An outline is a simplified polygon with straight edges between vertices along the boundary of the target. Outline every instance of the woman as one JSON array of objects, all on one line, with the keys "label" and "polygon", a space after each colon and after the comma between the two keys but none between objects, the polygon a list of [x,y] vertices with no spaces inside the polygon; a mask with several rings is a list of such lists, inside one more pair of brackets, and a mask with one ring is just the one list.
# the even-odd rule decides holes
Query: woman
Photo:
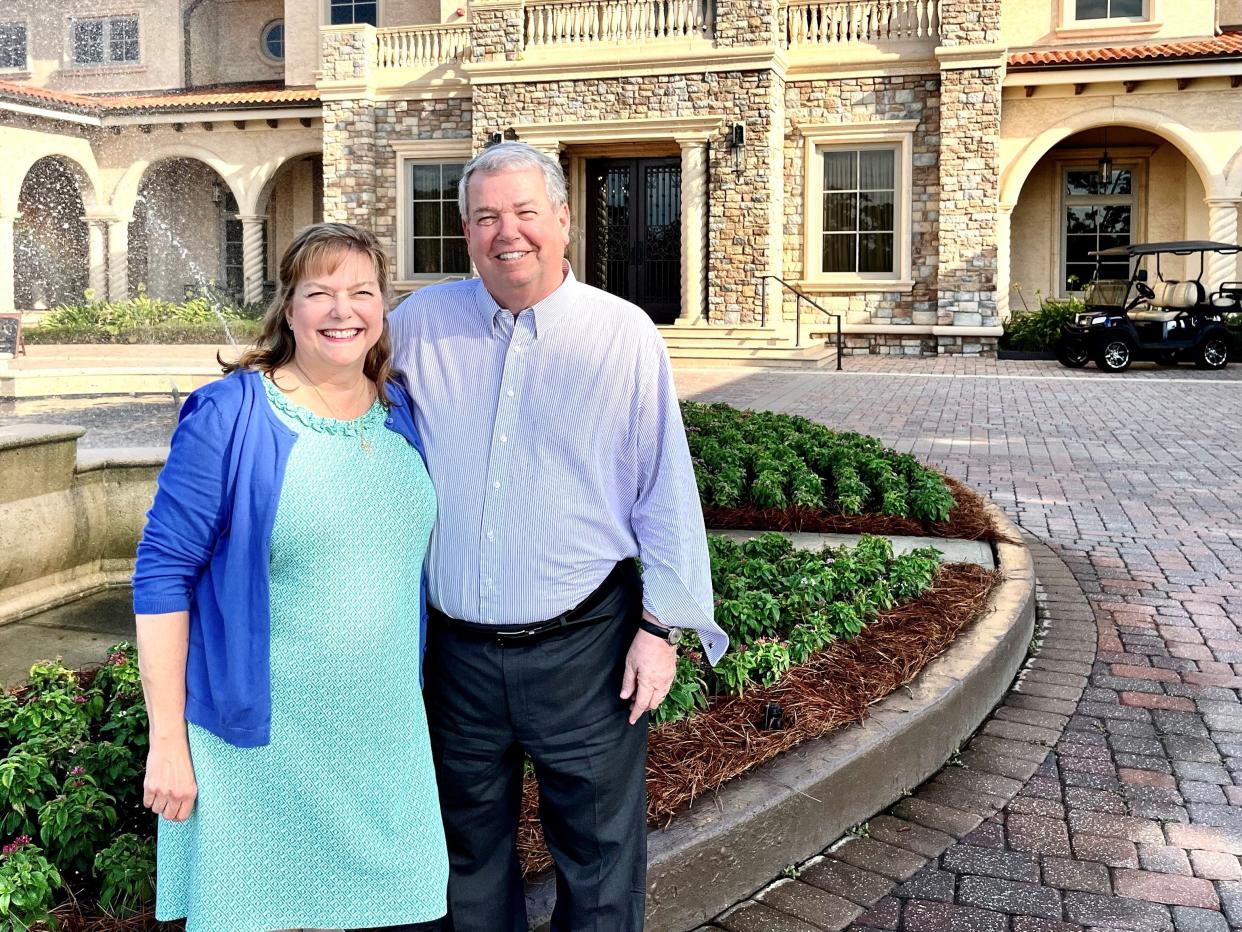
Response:
[{"label": "woman", "polygon": [[133,590],[140,661],[151,729],[143,802],[158,814],[157,918],[187,918],[187,932],[265,932],[290,928],[434,928],[445,912],[447,861],[419,685],[425,622],[421,567],[436,508],[407,394],[390,376],[390,348],[386,317],[388,259],[370,234],[346,224],[318,224],[301,231],[280,261],[280,288],[257,342],[223,378],[187,397],[138,552]]}]

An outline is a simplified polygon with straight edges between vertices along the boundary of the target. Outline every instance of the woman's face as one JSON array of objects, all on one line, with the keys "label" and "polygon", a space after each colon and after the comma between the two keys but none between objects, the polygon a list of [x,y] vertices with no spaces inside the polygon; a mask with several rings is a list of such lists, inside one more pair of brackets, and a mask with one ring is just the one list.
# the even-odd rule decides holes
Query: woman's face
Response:
[{"label": "woman's face", "polygon": [[343,369],[362,370],[367,353],[380,339],[384,322],[383,300],[373,262],[369,256],[352,250],[344,255],[333,271],[322,270],[297,283],[285,315],[295,338],[295,361],[305,370],[322,372]]}]

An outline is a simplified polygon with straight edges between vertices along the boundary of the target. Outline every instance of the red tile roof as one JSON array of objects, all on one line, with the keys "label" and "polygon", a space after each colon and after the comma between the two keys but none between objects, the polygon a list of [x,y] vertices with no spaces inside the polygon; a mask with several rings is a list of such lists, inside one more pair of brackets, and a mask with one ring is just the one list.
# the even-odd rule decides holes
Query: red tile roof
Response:
[{"label": "red tile roof", "polygon": [[1242,32],[1230,32],[1206,39],[1184,40],[1123,46],[1113,46],[1032,51],[1011,55],[1008,63],[1011,70],[1025,70],[1048,66],[1107,65],[1149,62],[1242,57]]},{"label": "red tile roof", "polygon": [[0,97],[49,106],[53,109],[92,114],[152,111],[184,111],[263,107],[279,104],[292,105],[308,105],[319,101],[318,90],[312,87],[291,88],[272,83],[207,87],[184,90],[118,95],[86,95],[0,81]]}]

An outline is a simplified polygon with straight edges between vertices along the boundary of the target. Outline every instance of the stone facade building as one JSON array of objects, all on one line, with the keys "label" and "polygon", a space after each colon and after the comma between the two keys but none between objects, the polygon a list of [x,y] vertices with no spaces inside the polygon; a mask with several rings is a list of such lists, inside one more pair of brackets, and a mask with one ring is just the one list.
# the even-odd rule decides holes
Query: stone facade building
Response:
[{"label": "stone facade building", "polygon": [[[248,299],[261,298],[277,254],[297,226],[322,216],[373,228],[391,252],[402,291],[470,273],[452,192],[464,160],[494,140],[518,138],[557,156],[567,171],[575,232],[568,256],[581,278],[635,300],[663,327],[672,352],[709,361],[817,362],[840,323],[847,352],[918,354],[991,352],[1010,309],[1075,292],[1093,272],[1095,249],[1130,241],[1202,238],[1236,241],[1242,185],[1242,32],[1239,0],[790,0],[380,0],[184,0],[176,5],[134,0],[98,17],[19,0],[11,22],[0,21],[0,152],[14,168],[0,183],[0,306],[31,306],[30,271],[48,244],[41,190],[67,188],[74,247],[53,251],[78,263],[42,290],[62,293],[82,283],[119,298],[143,282],[173,293],[192,277],[216,277]],[[1234,259],[1217,259],[1206,276],[1211,285],[1240,277]],[[1169,266],[1166,278],[1196,272]]]}]

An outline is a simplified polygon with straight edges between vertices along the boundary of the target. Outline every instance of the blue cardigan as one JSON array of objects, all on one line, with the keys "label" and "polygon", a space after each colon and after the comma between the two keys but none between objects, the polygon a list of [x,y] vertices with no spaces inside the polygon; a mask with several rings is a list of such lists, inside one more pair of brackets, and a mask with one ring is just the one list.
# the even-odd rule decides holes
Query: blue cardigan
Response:
[{"label": "blue cardigan", "polygon": [[[271,710],[269,650],[270,617],[269,582],[270,538],[288,457],[298,435],[274,414],[257,370],[233,373],[190,394],[185,401],[138,550],[133,583],[133,604],[136,615],[188,611],[190,619],[186,679],[186,719],[238,747],[257,747],[269,743]],[[411,400],[401,384],[390,381],[385,388],[391,403],[385,426],[405,437],[426,459],[414,422]],[[419,628],[420,654],[426,638],[426,589],[424,576]]]}]

